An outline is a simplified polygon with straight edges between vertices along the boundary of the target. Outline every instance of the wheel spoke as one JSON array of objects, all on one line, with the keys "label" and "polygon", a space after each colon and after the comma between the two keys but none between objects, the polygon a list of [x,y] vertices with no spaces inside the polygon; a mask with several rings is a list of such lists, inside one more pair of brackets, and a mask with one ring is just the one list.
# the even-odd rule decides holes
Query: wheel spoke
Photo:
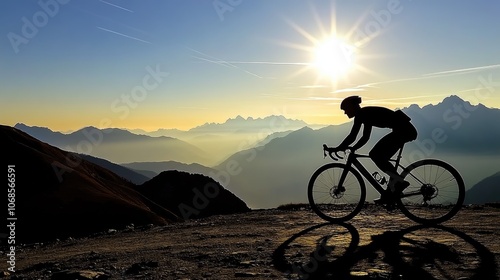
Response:
[{"label": "wheel spoke", "polygon": [[405,190],[399,204],[402,212],[410,218],[421,223],[437,223],[445,221],[455,215],[460,208],[463,202],[465,191],[465,187],[462,179],[459,173],[452,167],[446,163],[438,160],[432,160],[423,160],[413,164],[403,171],[403,175],[406,180],[410,180],[411,186]]},{"label": "wheel spoke", "polygon": [[308,188],[308,196],[312,209],[322,218],[329,221],[344,221],[353,217],[361,210],[366,194],[366,190],[360,174],[353,169],[348,170],[342,186],[339,186],[339,182],[344,172],[345,165],[337,163],[328,164],[318,169],[311,178]]}]

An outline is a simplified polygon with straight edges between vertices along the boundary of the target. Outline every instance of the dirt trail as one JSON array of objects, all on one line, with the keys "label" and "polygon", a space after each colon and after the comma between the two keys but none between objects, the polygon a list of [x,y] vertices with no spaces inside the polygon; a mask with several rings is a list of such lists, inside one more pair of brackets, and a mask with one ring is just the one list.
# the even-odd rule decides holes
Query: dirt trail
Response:
[{"label": "dirt trail", "polygon": [[245,214],[218,216],[160,227],[134,228],[107,232],[91,237],[65,240],[57,242],[25,246],[17,250],[16,273],[11,274],[11,279],[228,279],[250,278],[255,279],[467,279],[500,279],[500,209],[487,207],[464,208],[455,218],[436,228],[421,227],[398,212],[390,213],[370,205],[349,223],[337,224],[325,223],[308,209],[288,210],[256,210]]}]

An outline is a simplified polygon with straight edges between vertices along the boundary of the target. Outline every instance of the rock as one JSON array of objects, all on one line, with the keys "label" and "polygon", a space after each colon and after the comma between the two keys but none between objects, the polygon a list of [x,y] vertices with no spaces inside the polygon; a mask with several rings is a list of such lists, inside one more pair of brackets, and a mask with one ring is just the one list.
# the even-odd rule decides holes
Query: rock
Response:
[{"label": "rock", "polygon": [[351,271],[350,274],[351,277],[368,277],[369,274],[367,272],[363,271]]},{"label": "rock", "polygon": [[242,266],[248,267],[255,266],[255,261],[251,260],[247,260],[249,261],[241,261],[240,264]]},{"label": "rock", "polygon": [[250,272],[235,272],[234,276],[237,277],[258,277],[259,275],[258,273]]},{"label": "rock", "polygon": [[128,274],[138,274],[143,271],[147,270],[149,268],[155,268],[159,266],[159,262],[149,261],[147,262],[134,263],[131,267],[130,267],[127,269],[125,273]]},{"label": "rock", "polygon": [[102,272],[98,272],[89,270],[75,271],[70,270],[66,270],[64,271],[58,272],[52,275],[52,280],[69,280],[67,279],[76,280],[95,280],[93,279],[99,280],[106,279],[110,278],[110,275],[108,275]]}]

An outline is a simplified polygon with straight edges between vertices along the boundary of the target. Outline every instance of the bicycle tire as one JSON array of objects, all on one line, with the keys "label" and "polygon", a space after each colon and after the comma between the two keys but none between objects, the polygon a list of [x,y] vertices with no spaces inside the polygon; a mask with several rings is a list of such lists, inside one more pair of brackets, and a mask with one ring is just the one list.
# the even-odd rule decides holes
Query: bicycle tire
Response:
[{"label": "bicycle tire", "polygon": [[[410,186],[405,189],[401,197],[397,199],[397,204],[404,215],[416,222],[429,225],[442,223],[448,220],[458,213],[463,203],[465,196],[465,184],[459,172],[449,164],[441,160],[433,159],[425,159],[416,162],[405,168],[401,175],[406,181],[410,182]],[[421,194],[408,196],[413,193],[419,193]]]},{"label": "bicycle tire", "polygon": [[337,184],[343,171],[348,167],[344,164],[338,163],[329,163],[318,168],[311,177],[308,186],[308,197],[309,203],[313,211],[320,217],[325,220],[332,222],[340,222],[350,220],[360,212],[366,198],[366,188],[361,175],[358,171],[350,167],[344,183],[345,191],[334,192],[339,190]]}]

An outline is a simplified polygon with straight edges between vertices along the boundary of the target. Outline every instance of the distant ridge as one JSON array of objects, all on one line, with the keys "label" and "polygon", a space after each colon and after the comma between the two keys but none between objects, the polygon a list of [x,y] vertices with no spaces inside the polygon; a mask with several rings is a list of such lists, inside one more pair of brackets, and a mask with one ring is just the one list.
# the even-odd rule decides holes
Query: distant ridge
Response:
[{"label": "distant ridge", "polygon": [[78,154],[78,156],[88,161],[98,165],[109,170],[113,172],[119,176],[127,180],[136,185],[141,184],[145,182],[151,178],[129,168],[111,162],[107,160],[83,154]]},{"label": "distant ridge", "polygon": [[308,125],[304,121],[287,118],[281,115],[272,115],[263,118],[243,117],[239,116],[227,119],[224,123],[208,123],[185,131],[177,129],[159,129],[155,131],[148,132],[141,129],[135,129],[129,130],[117,128],[100,129],[92,126],[85,127],[70,133],[54,132],[48,128],[31,126],[21,123],[16,124],[15,127],[42,141],[63,149],[104,159],[117,163],[132,162],[173,161],[185,163],[197,163],[207,166],[211,166],[219,163],[235,152],[258,144],[265,139],[269,139],[301,128]]},{"label": "distant ridge", "polygon": [[127,168],[135,170],[147,170],[156,173],[156,175],[164,171],[174,170],[186,172],[190,173],[208,175],[212,172],[216,173],[218,171],[214,169],[197,163],[187,164],[181,163],[173,161],[164,161],[162,162],[141,162],[125,163],[120,165]]},{"label": "distant ridge", "polygon": [[500,203],[500,171],[486,178],[474,185],[471,189],[466,192],[465,200],[464,204],[475,204],[496,203]]},{"label": "distant ridge", "polygon": [[117,163],[139,161],[157,161],[172,160],[189,163],[194,162],[199,162],[203,163],[209,159],[206,153],[197,147],[184,141],[171,137],[164,136],[154,137],[146,135],[138,135],[126,130],[114,128],[101,129],[90,126],[68,134],[64,134],[59,132],[54,132],[47,128],[31,127],[24,124],[16,124],[15,128],[25,132],[41,141],[57,147],[61,149],[82,154],[87,154],[96,157],[102,158]]},{"label": "distant ridge", "polygon": [[223,123],[206,123],[200,126],[190,129],[189,132],[226,132],[230,131],[235,132],[252,130],[257,131],[260,129],[267,129],[274,130],[274,132],[298,129],[307,125],[307,123],[301,120],[289,119],[281,115],[273,115],[262,118],[247,117],[246,119],[239,115],[233,119],[230,118]]}]

